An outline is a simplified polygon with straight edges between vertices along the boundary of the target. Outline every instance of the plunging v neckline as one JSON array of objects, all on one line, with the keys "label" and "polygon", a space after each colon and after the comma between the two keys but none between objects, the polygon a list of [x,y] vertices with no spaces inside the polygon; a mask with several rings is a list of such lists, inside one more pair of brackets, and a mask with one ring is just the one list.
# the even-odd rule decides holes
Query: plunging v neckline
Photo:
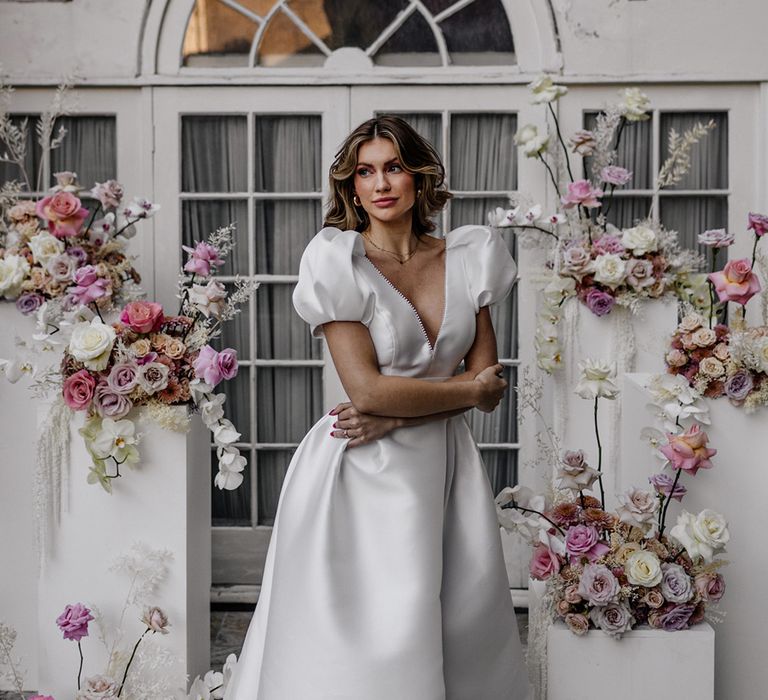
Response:
[{"label": "plunging v neckline", "polygon": [[[443,263],[444,269],[444,295],[442,319],[433,343],[430,339],[422,317],[409,297],[402,292],[373,262],[365,252],[363,256],[371,266],[410,308],[420,326],[431,354],[433,354],[438,345],[445,322],[448,306],[448,250],[447,239],[444,238],[445,242],[445,254]],[[357,232],[360,237],[362,242],[362,234]]]}]

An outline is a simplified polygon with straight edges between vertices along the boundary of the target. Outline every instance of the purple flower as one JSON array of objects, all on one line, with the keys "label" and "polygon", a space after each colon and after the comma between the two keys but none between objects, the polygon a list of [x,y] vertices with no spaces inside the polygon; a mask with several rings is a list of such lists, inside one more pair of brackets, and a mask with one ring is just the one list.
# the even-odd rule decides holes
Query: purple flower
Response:
[{"label": "purple flower", "polygon": [[209,276],[211,272],[211,267],[218,267],[223,265],[224,261],[219,257],[219,253],[217,249],[208,243],[204,242],[198,242],[194,248],[186,246],[181,247],[190,254],[190,258],[184,266],[185,271],[205,277]]},{"label": "purple flower", "polygon": [[605,254],[621,254],[625,252],[626,248],[622,242],[621,239],[616,236],[608,234],[604,234],[593,243],[593,251],[596,255]]},{"label": "purple flower", "polygon": [[107,382],[111,390],[118,394],[127,394],[131,392],[136,385],[138,380],[138,372],[137,365],[132,362],[126,362],[115,364],[112,368],[107,378]]},{"label": "purple flower", "polygon": [[768,216],[757,214],[750,212],[748,215],[748,229],[753,230],[757,237],[762,237],[768,230]]},{"label": "purple flower", "polygon": [[604,565],[587,564],[584,568],[578,587],[578,594],[593,605],[605,605],[616,600],[620,590],[620,584],[612,572]]},{"label": "purple flower", "polygon": [[685,571],[682,566],[674,563],[661,563],[662,577],[660,587],[661,593],[667,601],[674,603],[684,603],[689,601],[693,594],[693,588],[690,576]]},{"label": "purple flower", "polygon": [[207,384],[214,388],[223,378],[222,370],[219,365],[218,358],[218,353],[209,345],[205,345],[200,351],[197,358],[192,362],[196,378],[202,379]]},{"label": "purple flower", "polygon": [[690,619],[696,607],[694,604],[669,604],[663,608],[658,617],[658,623],[659,627],[667,631],[678,631],[687,628]]},{"label": "purple flower", "polygon": [[610,313],[615,303],[615,299],[611,294],[592,287],[587,293],[585,299],[585,303],[592,313],[599,317]]},{"label": "purple flower", "polygon": [[88,266],[83,266],[76,270],[73,276],[73,280],[77,286],[87,287],[96,283],[99,278],[96,268],[92,265],[86,265]]},{"label": "purple flower", "polygon": [[89,265],[85,265],[74,271],[73,278],[76,286],[68,288],[68,291],[77,304],[86,305],[100,298],[109,294],[111,285],[109,280],[98,276],[95,266]]},{"label": "purple flower", "polygon": [[106,381],[101,381],[96,387],[93,398],[93,404],[100,416],[115,419],[123,418],[129,412],[133,406],[131,400],[125,395],[115,392]]},{"label": "purple flower", "polygon": [[601,606],[593,607],[590,611],[590,618],[595,625],[611,636],[619,637],[625,632],[630,630],[635,620],[629,608],[623,604],[615,603],[611,603],[605,606]]},{"label": "purple flower", "polygon": [[85,250],[80,246],[74,246],[67,249],[67,253],[76,260],[77,266],[80,267],[84,265],[87,260],[87,254]]},{"label": "purple flower", "polygon": [[238,371],[237,351],[233,349],[227,348],[218,353],[217,362],[223,379],[228,380],[234,378]]},{"label": "purple flower", "polygon": [[24,293],[15,302],[18,310],[24,315],[30,315],[36,312],[44,302],[44,298],[40,295],[36,293]]},{"label": "purple flower", "polygon": [[604,167],[600,172],[600,180],[615,186],[622,186],[628,183],[632,176],[632,172],[620,166],[609,165]]},{"label": "purple flower", "polygon": [[741,369],[729,376],[724,386],[725,393],[732,402],[738,404],[744,401],[749,394],[753,390],[754,382],[751,373],[745,369]]},{"label": "purple flower", "polygon": [[730,234],[724,229],[714,229],[712,230],[708,230],[698,235],[698,243],[704,246],[714,248],[721,248],[730,246],[735,241],[735,234]]},{"label": "purple flower", "polygon": [[607,553],[610,549],[605,543],[600,541],[598,532],[596,527],[579,524],[569,529],[566,535],[566,550],[572,559],[579,560],[584,557],[592,561]]},{"label": "purple flower", "polygon": [[89,609],[80,603],[73,605],[67,605],[61,615],[56,619],[56,623],[63,633],[64,639],[70,639],[78,642],[82,637],[88,636],[88,622],[94,619]]},{"label": "purple flower", "polygon": [[136,361],[137,366],[143,366],[147,364],[156,362],[158,355],[156,351],[151,351],[141,357],[137,357],[135,361]]},{"label": "purple flower", "polygon": [[649,482],[653,485],[657,492],[667,497],[671,494],[671,498],[681,501],[683,497],[687,492],[687,488],[683,485],[679,483],[674,487],[674,492],[671,491],[674,483],[674,479],[666,474],[660,473],[649,477]]}]

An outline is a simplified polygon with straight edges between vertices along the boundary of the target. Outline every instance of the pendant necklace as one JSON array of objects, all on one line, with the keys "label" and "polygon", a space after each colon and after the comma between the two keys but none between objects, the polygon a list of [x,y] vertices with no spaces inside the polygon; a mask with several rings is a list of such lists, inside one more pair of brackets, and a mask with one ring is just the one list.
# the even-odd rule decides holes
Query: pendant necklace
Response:
[{"label": "pendant necklace", "polygon": [[401,265],[405,264],[409,260],[414,256],[417,251],[419,242],[418,239],[414,247],[404,258],[399,254],[381,247],[376,244],[367,234],[367,232],[363,232],[362,234],[370,244],[379,250],[388,254],[396,258]]}]

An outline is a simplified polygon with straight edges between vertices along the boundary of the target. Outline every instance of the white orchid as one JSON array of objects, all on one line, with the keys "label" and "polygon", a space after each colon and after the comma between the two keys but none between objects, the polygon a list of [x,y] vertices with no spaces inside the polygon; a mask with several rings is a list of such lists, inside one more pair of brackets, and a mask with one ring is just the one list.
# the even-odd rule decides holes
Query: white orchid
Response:
[{"label": "white orchid", "polygon": [[517,532],[528,542],[532,544],[541,529],[545,529],[551,526],[546,520],[536,513],[523,512],[515,508],[505,508],[501,507],[514,501],[518,506],[531,510],[542,511],[547,507],[544,497],[536,494],[527,487],[517,485],[513,487],[506,487],[495,497],[495,506],[499,525],[509,532]]},{"label": "white orchid", "polygon": [[123,209],[123,215],[128,219],[141,219],[150,218],[159,210],[160,205],[152,202],[145,198],[136,197]]},{"label": "white orchid", "polygon": [[222,419],[213,429],[214,443],[220,447],[226,447],[237,441],[240,437],[241,433],[237,431],[231,421],[227,419]]},{"label": "white orchid", "polygon": [[139,455],[136,446],[138,441],[134,424],[131,420],[123,419],[116,421],[105,416],[101,423],[100,429],[91,442],[92,449],[100,458],[105,459],[111,457],[120,463],[126,462],[130,464],[139,462]]},{"label": "white orchid", "polygon": [[222,393],[214,395],[209,399],[202,401],[199,405],[203,422],[207,428],[212,429],[215,424],[224,416],[223,405],[226,399],[226,395]]},{"label": "white orchid", "polygon": [[236,447],[228,446],[217,448],[217,454],[219,471],[214,480],[215,485],[222,490],[234,490],[240,486],[244,478],[242,473],[247,463],[246,458],[242,456]]},{"label": "white orchid", "polygon": [[195,403],[198,404],[213,390],[212,386],[206,383],[200,378],[196,378],[190,382],[189,386],[192,397]]},{"label": "white orchid", "polygon": [[616,367],[615,363],[591,359],[587,359],[579,363],[581,377],[574,392],[582,398],[593,400],[599,398],[614,399],[619,395],[619,390],[614,381],[616,377]]},{"label": "white orchid", "polygon": [[489,226],[497,228],[503,228],[515,226],[517,223],[517,219],[516,219],[519,208],[516,208],[507,210],[501,207],[497,207],[489,211],[487,215],[487,221]]}]

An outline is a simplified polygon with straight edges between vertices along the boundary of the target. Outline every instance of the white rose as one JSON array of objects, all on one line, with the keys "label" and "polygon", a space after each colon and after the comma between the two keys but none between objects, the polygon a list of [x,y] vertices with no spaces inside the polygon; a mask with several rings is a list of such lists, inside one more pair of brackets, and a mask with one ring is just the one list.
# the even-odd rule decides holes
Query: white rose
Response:
[{"label": "white rose", "polygon": [[548,136],[545,134],[539,134],[538,129],[535,125],[530,124],[526,124],[517,131],[514,137],[514,143],[522,148],[524,153],[528,157],[535,157],[545,150],[548,142]]},{"label": "white rose", "polygon": [[670,535],[685,548],[691,558],[696,560],[699,556],[707,563],[711,563],[716,552],[722,550],[730,539],[727,523],[723,516],[711,510],[705,509],[696,516],[684,510],[679,516],[676,525],[670,530]]},{"label": "white rose", "polygon": [[21,293],[21,285],[29,272],[30,268],[29,264],[25,258],[17,255],[9,255],[4,258],[0,259],[0,295],[10,299],[14,299]]},{"label": "white rose", "polygon": [[624,117],[629,121],[642,121],[649,118],[647,111],[650,105],[650,101],[647,95],[642,92],[639,88],[626,88],[619,93],[623,99],[622,105]]},{"label": "white rose", "polygon": [[641,225],[625,230],[622,235],[622,243],[627,249],[631,249],[635,256],[641,256],[658,249],[658,237],[655,231],[647,226]]},{"label": "white rose", "polygon": [[85,679],[82,686],[75,696],[76,700],[105,700],[118,697],[119,686],[117,682],[108,677],[101,675],[96,675]]},{"label": "white rose", "polygon": [[63,242],[45,230],[30,239],[28,244],[34,261],[41,266],[45,266],[51,258],[64,252],[65,247]]},{"label": "white rose", "polygon": [[115,330],[110,326],[105,324],[97,317],[88,322],[81,322],[76,324],[72,330],[69,345],[69,352],[77,360],[81,362],[90,370],[101,371],[107,367],[109,359],[116,336]]},{"label": "white rose", "polygon": [[72,281],[74,272],[77,268],[77,261],[73,258],[65,253],[51,257],[45,265],[46,270],[49,272],[54,281],[62,283]]},{"label": "white rose", "polygon": [[603,254],[597,256],[594,261],[594,277],[595,281],[599,282],[613,289],[614,289],[624,280],[626,272],[626,264],[619,254]]},{"label": "white rose", "polygon": [[768,337],[763,337],[755,342],[753,352],[761,371],[768,374]]},{"label": "white rose", "polygon": [[660,562],[657,556],[652,552],[645,550],[638,550],[631,554],[628,558],[625,564],[625,571],[628,581],[634,585],[638,585],[650,588],[659,584],[662,579],[662,572]]},{"label": "white rose", "polygon": [[616,495],[620,504],[616,511],[622,522],[641,529],[646,535],[651,531],[655,531],[655,516],[659,507],[658,497],[650,492],[633,487],[624,493]]},{"label": "white rose", "polygon": [[532,104],[549,103],[568,93],[568,88],[564,86],[554,84],[550,76],[542,75],[528,85],[533,94]]},{"label": "white rose", "polygon": [[219,282],[211,279],[205,286],[196,284],[193,284],[189,294],[189,302],[207,318],[213,316],[219,319],[226,306],[226,301],[227,293],[224,285]]},{"label": "white rose", "polygon": [[574,392],[585,399],[605,398],[614,400],[620,391],[613,381],[616,377],[616,368],[614,363],[588,359],[579,363],[581,377]]}]

